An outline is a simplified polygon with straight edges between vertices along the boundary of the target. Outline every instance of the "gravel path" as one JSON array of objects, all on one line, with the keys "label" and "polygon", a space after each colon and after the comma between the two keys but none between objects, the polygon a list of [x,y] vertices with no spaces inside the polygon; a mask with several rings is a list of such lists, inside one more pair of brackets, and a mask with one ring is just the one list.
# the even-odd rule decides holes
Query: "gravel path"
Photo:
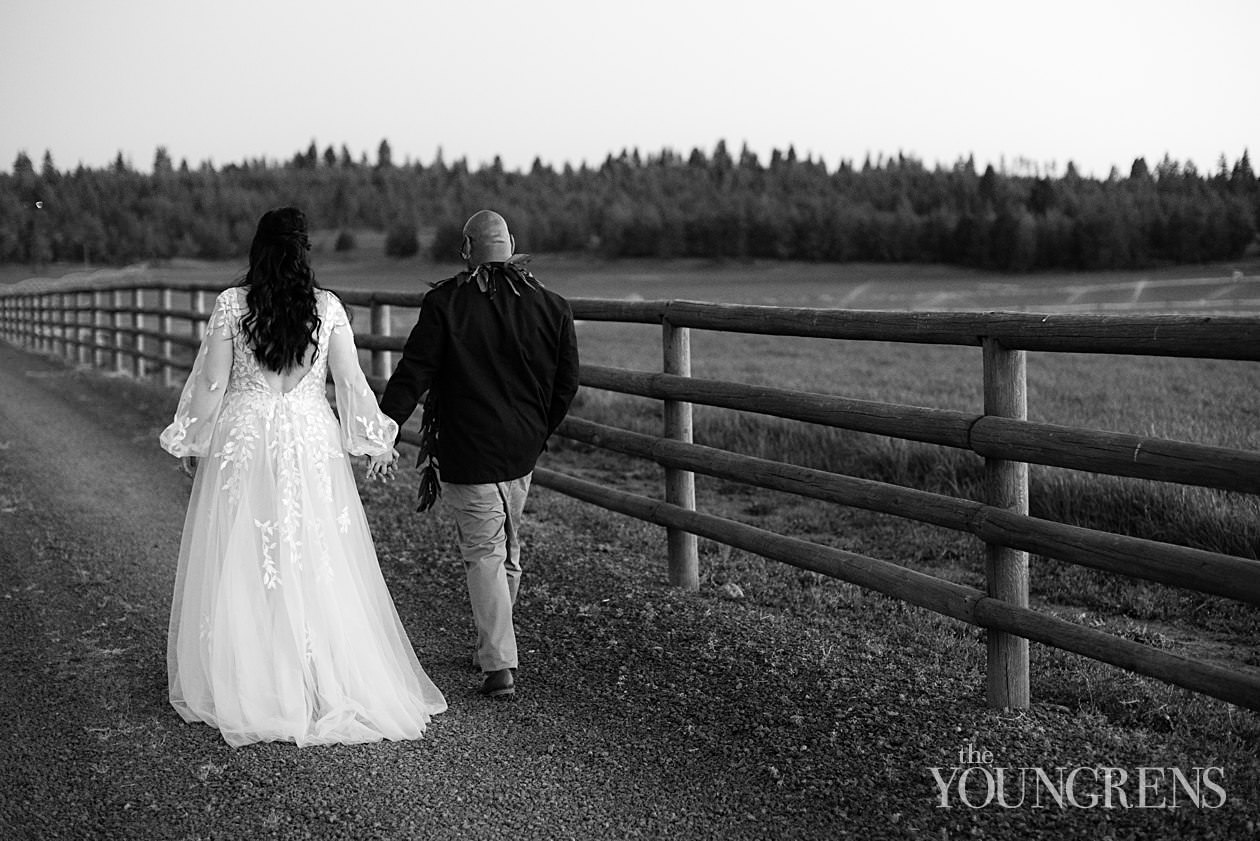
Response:
[{"label": "gravel path", "polygon": [[0,345],[0,564],[3,574],[0,706],[8,733],[0,770],[0,839],[249,839],[996,838],[1253,838],[1260,799],[1254,775],[1230,780],[1230,802],[1220,809],[939,808],[929,767],[954,765],[961,745],[977,740],[1010,766],[1205,764],[1211,757],[1185,756],[1185,747],[1053,704],[1015,715],[985,709],[975,634],[960,628],[957,647],[941,649],[942,625],[926,614],[874,597],[857,600],[841,621],[727,597],[709,586],[690,596],[663,587],[660,532],[536,488],[527,511],[527,567],[518,622],[523,654],[518,698],[486,702],[467,662],[472,629],[445,513],[413,514],[411,484],[362,486],[387,580],[420,658],[451,704],[419,742],[300,749],[274,744],[231,749],[208,727],[184,724],[165,701],[165,634],[173,570],[189,483],[155,443],[174,401],[170,391],[80,371]]}]

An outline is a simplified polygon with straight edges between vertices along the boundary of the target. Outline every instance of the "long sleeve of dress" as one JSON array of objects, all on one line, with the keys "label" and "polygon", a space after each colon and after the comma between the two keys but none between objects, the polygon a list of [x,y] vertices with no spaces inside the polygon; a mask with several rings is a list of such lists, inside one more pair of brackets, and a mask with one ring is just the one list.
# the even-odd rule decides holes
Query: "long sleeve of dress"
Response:
[{"label": "long sleeve of dress", "polygon": [[209,455],[210,443],[219,415],[232,367],[233,332],[236,328],[236,318],[232,308],[235,290],[229,289],[217,298],[191,371],[183,388],[173,421],[160,433],[160,444],[164,450],[176,457],[205,457]]},{"label": "long sleeve of dress", "polygon": [[328,316],[333,325],[329,341],[328,362],[333,381],[344,449],[351,455],[378,455],[388,452],[394,444],[398,431],[398,424],[379,410],[376,398],[361,368],[351,326],[341,303],[333,297],[329,304]]}]

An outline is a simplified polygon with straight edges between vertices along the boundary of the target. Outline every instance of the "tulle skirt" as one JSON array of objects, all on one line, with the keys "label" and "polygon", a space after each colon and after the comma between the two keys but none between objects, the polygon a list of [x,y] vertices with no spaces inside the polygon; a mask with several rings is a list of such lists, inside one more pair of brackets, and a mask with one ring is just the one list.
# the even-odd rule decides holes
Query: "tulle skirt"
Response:
[{"label": "tulle skirt", "polygon": [[384,582],[349,462],[339,445],[337,421],[326,403],[301,405],[278,394],[275,399],[244,399],[225,406],[208,456],[198,467],[183,533],[168,639],[168,673],[170,702],[186,721],[201,721],[218,728],[227,742],[235,746],[262,741],[291,741],[300,746],[419,738],[431,716],[446,710],[446,701],[420,665]]}]

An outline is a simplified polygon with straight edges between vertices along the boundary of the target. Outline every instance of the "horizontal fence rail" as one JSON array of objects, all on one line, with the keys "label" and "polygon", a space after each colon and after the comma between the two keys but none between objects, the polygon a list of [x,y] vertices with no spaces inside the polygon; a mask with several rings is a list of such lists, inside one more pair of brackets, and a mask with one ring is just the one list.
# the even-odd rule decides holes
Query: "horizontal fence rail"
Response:
[{"label": "horizontal fence rail", "polygon": [[666,320],[676,326],[725,332],[867,341],[980,346],[984,337],[993,339],[1009,350],[1127,354],[1260,361],[1257,318],[1243,316],[1119,315],[1115,316],[1008,313],[964,313],[818,309],[680,301],[624,301],[593,299],[572,301],[575,317],[590,320],[656,324]]},{"label": "horizontal fence rail", "polygon": [[564,437],[672,467],[763,488],[884,513],[973,534],[987,542],[1067,560],[1100,569],[1260,605],[1260,562],[1156,541],[1111,534],[1021,515],[978,502],[749,456],[611,427],[579,418],[567,418],[557,431]]},{"label": "horizontal fence rail", "polygon": [[[660,400],[666,421],[659,438],[570,416],[556,433],[571,440],[657,463],[665,469],[664,502],[538,467],[536,483],[606,509],[663,526],[669,537],[669,580],[683,587],[698,586],[696,536],[856,584],[988,630],[989,702],[996,707],[1028,706],[1028,640],[1063,649],[1253,709],[1260,709],[1260,677],[1192,660],[1036,611],[1027,605],[1028,553],[1260,606],[1260,561],[1104,532],[1027,516],[1027,464],[1260,494],[1260,453],[1025,420],[1024,352],[1116,354],[1260,361],[1260,317],[860,311],[721,304],[687,301],[625,301],[573,298],[570,303],[577,320],[652,324],[662,328],[662,370],[650,373],[583,364],[580,386]],[[111,277],[27,281],[0,291],[0,339],[77,362],[144,377],[157,372],[168,385],[190,365],[219,285],[167,282],[148,273],[123,272]],[[972,346],[984,348],[985,408],[969,413],[691,377],[689,329],[839,340]],[[696,404],[966,450],[986,459],[989,498],[979,502],[729,452],[691,443],[691,407]],[[900,566],[696,511],[692,477],[696,473],[970,533],[986,544],[986,592]],[[368,310],[369,323],[356,325],[356,343],[369,357],[368,380],[379,393],[405,340],[391,333],[392,307],[417,308],[424,293],[336,290],[345,305]],[[419,437],[408,429],[399,440],[416,445]]]},{"label": "horizontal fence rail", "polygon": [[1260,455],[1232,449],[998,417],[861,400],[768,387],[584,365],[582,373],[582,385],[655,399],[679,400],[969,450],[983,456],[1137,478],[1196,485],[1260,494]]}]

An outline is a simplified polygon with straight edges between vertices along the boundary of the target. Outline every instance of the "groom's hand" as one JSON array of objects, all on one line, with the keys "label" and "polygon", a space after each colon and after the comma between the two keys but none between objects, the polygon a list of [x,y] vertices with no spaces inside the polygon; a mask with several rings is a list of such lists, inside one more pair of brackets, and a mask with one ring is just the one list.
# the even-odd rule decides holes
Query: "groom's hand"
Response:
[{"label": "groom's hand", "polygon": [[367,475],[367,479],[378,479],[385,481],[392,477],[395,469],[395,464],[399,457],[399,453],[396,448],[392,448],[389,452],[378,455],[370,455]]}]

